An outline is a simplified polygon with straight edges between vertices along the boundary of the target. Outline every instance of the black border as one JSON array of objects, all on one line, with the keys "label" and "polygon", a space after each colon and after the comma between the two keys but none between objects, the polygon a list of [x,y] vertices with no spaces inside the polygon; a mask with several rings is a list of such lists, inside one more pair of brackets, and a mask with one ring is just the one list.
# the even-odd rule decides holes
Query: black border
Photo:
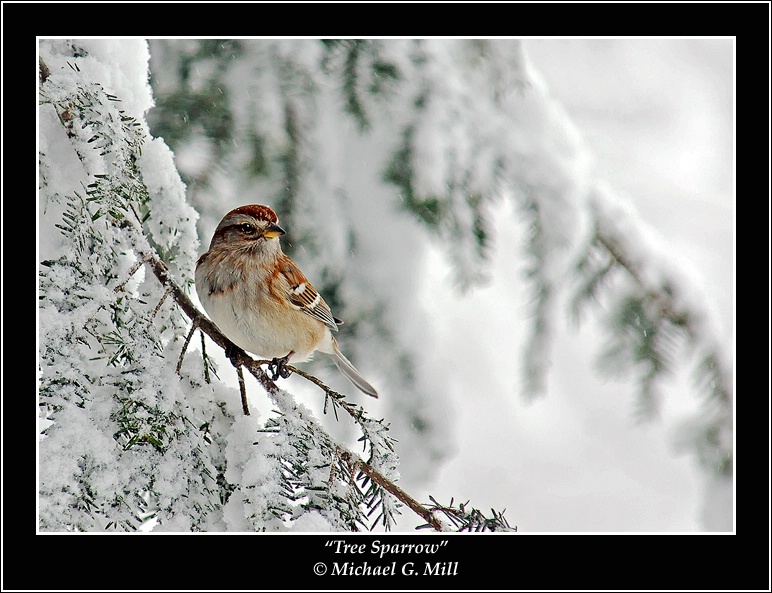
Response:
[{"label": "black border", "polygon": [[[358,37],[392,36],[405,37],[441,36],[445,37],[610,36],[734,36],[769,22],[768,2],[670,2],[658,3],[624,2],[411,2],[329,2],[307,1],[272,2],[180,2],[110,2],[3,3],[4,25],[18,34],[15,24],[33,27],[38,36],[95,36],[190,37],[249,37],[302,36],[332,38],[344,35]],[[98,16],[88,18],[87,10]]]},{"label": "black border", "polygon": [[[754,460],[737,464],[741,477],[738,482],[737,535],[646,535],[579,535],[575,536],[382,534],[278,535],[235,535],[143,536],[77,535],[75,539],[35,533],[35,450],[22,421],[30,413],[23,386],[7,385],[3,376],[3,590],[107,591],[118,590],[417,589],[440,590],[769,590],[769,397],[761,391],[755,414],[742,414],[742,431],[737,434],[739,453],[753,451]],[[75,3],[3,3],[4,125],[4,196],[13,196],[18,185],[10,147],[21,142],[15,122],[23,121],[23,90],[18,101],[8,100],[28,75],[24,35],[82,36],[95,34],[158,36],[199,35],[241,36],[316,35],[326,38],[354,31],[361,36],[427,36],[431,31],[440,36],[617,36],[621,35],[737,36],[737,96],[738,196],[761,195],[769,213],[769,3],[558,4],[344,4],[177,4],[173,9],[185,11],[184,18],[167,19],[154,3],[134,5],[148,16],[125,17],[133,7],[116,3],[91,7]],[[457,577],[319,577],[312,572],[315,562],[333,563],[343,557],[324,544],[332,539],[371,546],[374,539],[389,544],[449,541],[435,559],[459,563]],[[2,361],[11,368],[18,332],[7,331]],[[4,280],[20,265],[3,252]],[[402,554],[399,562],[424,562],[420,555]],[[4,246],[18,245],[12,234],[3,232]],[[19,199],[9,200],[3,206],[4,216]]]}]

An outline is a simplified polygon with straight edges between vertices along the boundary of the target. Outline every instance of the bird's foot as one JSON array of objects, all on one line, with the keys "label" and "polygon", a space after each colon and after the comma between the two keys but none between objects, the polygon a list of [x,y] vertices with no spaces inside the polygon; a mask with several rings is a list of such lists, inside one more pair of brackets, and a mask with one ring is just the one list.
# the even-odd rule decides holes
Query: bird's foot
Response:
[{"label": "bird's foot", "polygon": [[276,381],[279,377],[287,379],[290,376],[291,372],[286,366],[290,358],[295,352],[291,351],[286,356],[279,358],[273,358],[268,365],[268,369],[272,374],[272,380]]},{"label": "bird's foot", "polygon": [[247,356],[244,350],[234,344],[230,344],[225,350],[225,354],[226,356],[234,367],[240,367],[242,358]]}]

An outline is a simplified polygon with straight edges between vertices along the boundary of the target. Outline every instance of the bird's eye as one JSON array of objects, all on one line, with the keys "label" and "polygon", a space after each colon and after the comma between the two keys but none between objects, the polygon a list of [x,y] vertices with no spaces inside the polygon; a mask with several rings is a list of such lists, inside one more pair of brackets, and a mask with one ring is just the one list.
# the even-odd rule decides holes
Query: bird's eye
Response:
[{"label": "bird's eye", "polygon": [[240,225],[240,227],[241,231],[247,234],[252,234],[255,232],[255,228],[252,224],[248,223],[244,223]]}]

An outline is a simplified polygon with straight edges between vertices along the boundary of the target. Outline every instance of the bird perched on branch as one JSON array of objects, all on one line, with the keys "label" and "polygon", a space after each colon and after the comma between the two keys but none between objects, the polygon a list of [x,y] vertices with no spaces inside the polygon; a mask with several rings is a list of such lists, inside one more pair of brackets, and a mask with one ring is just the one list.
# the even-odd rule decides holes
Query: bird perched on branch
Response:
[{"label": "bird perched on branch", "polygon": [[228,339],[244,350],[272,359],[274,378],[290,376],[285,366],[291,358],[293,362],[306,362],[316,350],[332,355],[337,368],[360,390],[373,397],[379,397],[376,390],[341,352],[332,331],[337,331],[341,321],[333,316],[329,307],[298,267],[282,250],[279,239],[285,232],[278,224],[278,217],[272,209],[263,205],[244,205],[227,213],[215,230],[209,249],[197,262],[195,280],[198,296],[208,315]]}]

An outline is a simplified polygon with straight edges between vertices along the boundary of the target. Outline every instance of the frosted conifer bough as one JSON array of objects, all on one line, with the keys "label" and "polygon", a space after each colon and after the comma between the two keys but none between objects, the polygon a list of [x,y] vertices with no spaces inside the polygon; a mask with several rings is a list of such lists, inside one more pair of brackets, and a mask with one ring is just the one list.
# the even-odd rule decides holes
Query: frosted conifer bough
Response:
[{"label": "frosted conifer bough", "polygon": [[[41,42],[41,198],[57,244],[54,257],[43,259],[40,275],[41,366],[39,398],[47,420],[40,446],[39,528],[51,531],[162,530],[179,531],[245,531],[284,530],[313,518],[330,529],[392,528],[403,503],[441,530],[427,509],[395,485],[397,461],[387,427],[311,376],[289,367],[325,390],[326,404],[349,414],[361,431],[366,460],[335,443],[308,411],[271,380],[261,367],[268,363],[239,355],[238,360],[264,388],[277,413],[260,426],[253,417],[231,411],[233,391],[206,381],[209,361],[183,356],[192,336],[187,320],[224,350],[232,345],[189,299],[183,287],[190,287],[192,265],[195,213],[186,205],[183,186],[170,184],[175,165],[159,139],[147,144],[144,124],[126,111],[120,93],[95,81],[92,76],[123,70],[100,53],[110,43],[89,41],[82,47],[56,41]],[[63,173],[72,174],[75,188],[67,191]],[[134,51],[105,54],[136,56]],[[145,278],[144,265],[154,272]]]},{"label": "frosted conifer bough", "polygon": [[[398,512],[397,508],[390,508],[380,489],[385,490],[424,519],[427,523],[417,528],[432,528],[438,531],[513,531],[503,514],[492,509],[492,516],[489,520],[477,509],[466,509],[465,503],[453,508],[453,498],[448,506],[439,505],[433,498],[431,508],[422,505],[371,465],[338,445],[334,445],[335,458],[345,464],[348,471],[338,475],[364,476],[364,487],[369,481],[365,502],[370,506],[377,501],[383,506],[374,524],[380,520],[387,529],[393,524],[393,512]],[[367,418],[364,409],[345,401],[344,396],[332,390],[319,380],[294,367],[285,364],[286,370],[299,374],[325,391],[325,411],[329,400],[335,410],[342,408],[359,424],[363,432],[362,440],[371,442],[371,456],[374,448],[385,447],[393,453],[393,439],[382,433],[389,428],[380,422]],[[149,255],[148,261],[159,280],[166,285],[170,293],[198,328],[226,350],[233,351],[232,344],[208,319],[204,318],[171,278],[164,264],[154,257]],[[273,361],[256,361],[241,350],[233,364],[238,368],[245,366],[274,399],[275,404],[284,401],[281,395],[290,396],[277,387],[261,368],[263,364],[271,365]],[[455,529],[449,529],[447,524],[438,520],[438,510],[450,518]],[[331,477],[337,474],[331,469]]]},{"label": "frosted conifer bough", "polygon": [[[531,67],[518,40],[153,40],[155,99],[148,85],[148,46],[142,40],[42,40],[40,128],[41,313],[41,401],[54,424],[46,432],[41,454],[41,524],[79,529],[133,528],[137,507],[158,517],[158,529],[282,530],[311,515],[339,530],[357,524],[356,492],[347,489],[353,465],[294,413],[308,413],[286,403],[267,429],[238,409],[235,394],[218,382],[202,382],[200,358],[178,356],[189,321],[151,277],[136,276],[124,291],[110,292],[139,254],[144,239],[116,222],[131,218],[185,292],[191,288],[192,263],[199,250],[195,221],[213,217],[212,208],[259,186],[278,196],[314,267],[313,275],[334,287],[345,269],[350,279],[338,299],[374,346],[369,351],[395,386],[392,426],[412,460],[399,469],[416,477],[430,474],[453,449],[445,381],[420,384],[410,370],[412,339],[425,328],[390,325],[391,318],[412,319],[422,259],[411,257],[426,239],[414,223],[438,240],[461,286],[474,286],[489,273],[495,206],[502,198],[521,208],[516,219],[527,221],[525,254],[527,286],[533,290],[523,376],[529,393],[543,391],[558,317],[566,303],[600,321],[610,334],[603,363],[616,366],[642,392],[639,408],[648,413],[674,359],[667,345],[687,345],[704,402],[684,446],[697,453],[702,469],[732,479],[732,351],[716,332],[692,281],[668,258],[660,258],[635,217],[623,217],[602,197],[570,120]],[[369,434],[362,456],[368,459],[373,442],[377,470],[395,483],[397,465],[378,424],[356,425]],[[392,256],[379,277],[370,266],[347,266],[352,259],[380,251],[387,244]],[[155,100],[155,135],[149,142],[143,115]],[[336,417],[346,399],[320,387]],[[363,216],[384,221],[371,232],[361,232]],[[191,460],[188,474],[165,462],[172,458]],[[181,100],[192,106],[183,125],[176,127]],[[173,146],[178,168],[190,183],[184,189],[166,142]],[[322,224],[330,230],[323,245],[315,231]],[[289,433],[296,450],[280,442]],[[44,252],[52,236],[62,241]]]}]

